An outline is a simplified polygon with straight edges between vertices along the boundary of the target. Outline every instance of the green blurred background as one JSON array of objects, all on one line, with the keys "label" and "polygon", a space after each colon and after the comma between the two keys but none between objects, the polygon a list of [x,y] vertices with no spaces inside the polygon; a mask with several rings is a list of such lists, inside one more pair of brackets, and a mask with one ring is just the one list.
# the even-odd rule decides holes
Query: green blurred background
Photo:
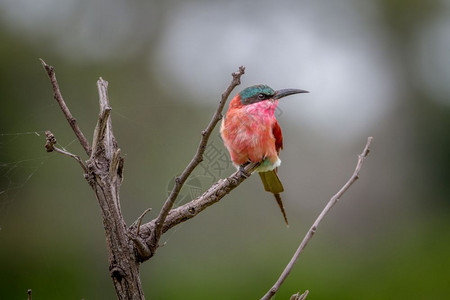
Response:
[{"label": "green blurred background", "polygon": [[[240,64],[248,67],[239,88],[263,82],[274,88],[303,88],[312,93],[283,99],[277,113],[285,138],[280,174],[285,186],[284,200],[291,226],[287,229],[272,197],[264,191],[257,177],[252,177],[221,201],[192,220],[167,233],[156,256],[141,266],[141,278],[147,299],[258,299],[275,281],[322,207],[349,177],[369,134],[375,137],[372,152],[361,173],[361,177],[321,225],[276,299],[286,299],[298,290],[310,289],[309,299],[450,299],[450,179],[450,1],[427,0],[253,1],[148,1],[4,0],[0,2],[0,63],[0,299],[25,299],[27,289],[33,289],[33,299],[115,299],[114,289],[110,282],[101,217],[94,195],[76,162],[68,158],[44,151],[44,130],[52,130],[61,146],[74,153],[84,154],[53,98],[51,88],[38,57],[55,67],[64,98],[85,134],[91,139],[98,112],[96,81],[100,75],[108,81],[114,130],[126,162],[121,195],[122,211],[129,225],[149,206],[154,209],[145,219],[154,218],[165,199],[170,182],[189,161],[222,93]],[[178,204],[186,202],[217,179],[234,172],[216,129],[207,150],[208,157],[194,175]]]}]

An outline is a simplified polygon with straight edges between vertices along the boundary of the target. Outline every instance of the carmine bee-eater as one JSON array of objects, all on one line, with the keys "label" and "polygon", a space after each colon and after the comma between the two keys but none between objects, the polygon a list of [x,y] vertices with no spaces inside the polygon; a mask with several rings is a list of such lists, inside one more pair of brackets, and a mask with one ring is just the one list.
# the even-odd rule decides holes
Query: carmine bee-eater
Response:
[{"label": "carmine bee-eater", "polygon": [[275,110],[278,104],[279,99],[291,95],[301,93],[307,93],[307,91],[299,89],[284,89],[275,91],[267,85],[254,85],[243,90],[234,97],[229,104],[229,108],[222,122],[220,131],[225,145],[229,152],[232,160],[235,166],[240,169],[249,162],[258,162],[262,163],[256,169],[260,176],[266,191],[273,193],[287,225],[288,221],[286,215],[280,194],[284,189],[282,184],[277,174],[277,169],[281,163],[279,156],[279,152],[283,149],[283,139],[281,129],[275,117]]}]

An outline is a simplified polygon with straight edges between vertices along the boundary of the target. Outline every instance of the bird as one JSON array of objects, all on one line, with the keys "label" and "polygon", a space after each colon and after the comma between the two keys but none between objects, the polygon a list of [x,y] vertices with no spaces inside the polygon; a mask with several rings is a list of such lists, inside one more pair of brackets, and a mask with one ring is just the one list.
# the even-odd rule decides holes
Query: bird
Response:
[{"label": "bird", "polygon": [[285,222],[288,227],[288,221],[280,194],[285,190],[277,174],[281,161],[279,157],[279,153],[283,148],[283,138],[281,128],[275,116],[275,110],[281,98],[291,95],[303,93],[308,93],[308,91],[300,89],[288,89],[274,90],[269,86],[262,84],[258,84],[246,88],[237,94],[230,102],[229,107],[222,121],[220,131],[223,142],[229,153],[232,161],[238,170],[243,172],[243,168],[249,163],[261,163],[253,172],[258,172],[263,184],[265,191],[272,193],[282,213]]}]

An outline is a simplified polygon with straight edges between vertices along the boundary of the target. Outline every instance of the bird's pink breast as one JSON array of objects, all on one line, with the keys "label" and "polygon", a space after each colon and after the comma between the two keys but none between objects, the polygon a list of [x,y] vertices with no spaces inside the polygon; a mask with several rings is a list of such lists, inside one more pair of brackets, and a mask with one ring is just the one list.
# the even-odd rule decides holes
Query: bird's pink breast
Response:
[{"label": "bird's pink breast", "polygon": [[241,108],[230,109],[222,123],[221,132],[225,145],[229,151],[234,165],[242,165],[248,161],[259,162],[267,158],[273,163],[277,162],[278,156],[275,145],[275,138],[272,131],[273,126],[276,121],[274,114],[278,101],[272,101],[268,100],[240,107]]}]

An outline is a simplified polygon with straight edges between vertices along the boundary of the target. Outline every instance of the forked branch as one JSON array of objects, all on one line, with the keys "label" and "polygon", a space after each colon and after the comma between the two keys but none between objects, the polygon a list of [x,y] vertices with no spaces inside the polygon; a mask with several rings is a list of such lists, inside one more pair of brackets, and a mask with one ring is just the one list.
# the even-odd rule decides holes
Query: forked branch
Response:
[{"label": "forked branch", "polygon": [[85,151],[88,156],[91,154],[91,149],[89,143],[79,127],[77,121],[72,115],[68,107],[63,99],[58,83],[56,79],[56,75],[53,66],[48,65],[44,60],[40,59],[41,62],[49,77],[53,90],[54,95],[54,99],[56,100],[65,116],[68,122]]},{"label": "forked branch", "polygon": [[245,72],[245,68],[241,66],[238,71],[232,74],[233,78],[231,83],[222,95],[217,109],[207,127],[202,132],[202,137],[196,153],[181,175],[175,178],[175,183],[173,188],[154,223],[155,225],[154,229],[150,238],[151,239],[150,243],[154,249],[156,248],[163,231],[163,226],[166,219],[176,200],[181,189],[189,176],[196,167],[200,164],[203,159],[203,155],[205,151],[208,140],[213,130],[222,117],[222,111],[225,105],[227,99],[234,88],[240,84],[240,78]]},{"label": "forked branch", "polygon": [[85,163],[76,155],[55,147],[56,140],[50,132],[46,132],[47,138],[46,149],[70,156],[78,161],[83,168],[85,178],[93,189],[101,211],[105,233],[110,275],[116,291],[117,298],[122,300],[137,299],[145,299],[139,275],[139,262],[136,256],[136,251],[145,252],[145,245],[140,249],[133,247],[132,239],[128,235],[128,229],[121,212],[119,192],[122,179],[123,159],[120,155],[120,150],[114,137],[110,115],[111,110],[107,92],[108,82],[100,78],[97,82],[99,97],[100,112],[94,134],[92,150],[64,101],[60,92],[54,68],[41,61],[50,79],[54,92],[54,97],[60,106],[75,134],[88,155],[89,159]]}]

